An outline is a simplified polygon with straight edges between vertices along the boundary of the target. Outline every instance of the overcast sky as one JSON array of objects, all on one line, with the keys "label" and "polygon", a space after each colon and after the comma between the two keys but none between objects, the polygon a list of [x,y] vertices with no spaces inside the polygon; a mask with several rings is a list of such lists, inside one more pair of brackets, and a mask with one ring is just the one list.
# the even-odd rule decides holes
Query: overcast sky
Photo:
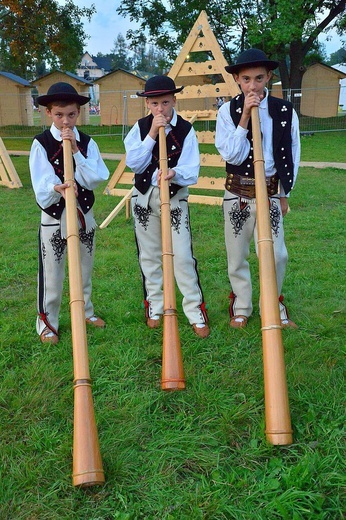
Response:
[{"label": "overcast sky", "polygon": [[[80,7],[90,7],[94,4],[97,12],[93,15],[90,23],[85,19],[83,19],[85,33],[89,35],[90,39],[85,42],[85,50],[94,56],[99,52],[105,54],[109,53],[114,46],[114,42],[118,34],[125,36],[128,29],[134,27],[134,23],[127,19],[120,16],[116,13],[116,9],[120,6],[122,0],[74,0],[74,4]],[[337,34],[333,33],[332,41],[326,41],[326,37],[319,37],[320,43],[325,43],[326,47],[326,51],[328,56],[342,47],[342,43]],[[63,0],[58,0],[62,5],[66,2]]]}]

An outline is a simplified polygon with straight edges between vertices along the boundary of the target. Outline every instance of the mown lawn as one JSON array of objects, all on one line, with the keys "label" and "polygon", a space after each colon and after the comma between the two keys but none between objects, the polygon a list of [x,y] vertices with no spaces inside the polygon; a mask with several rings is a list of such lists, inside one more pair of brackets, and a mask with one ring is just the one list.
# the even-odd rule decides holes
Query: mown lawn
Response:
[{"label": "mown lawn", "polygon": [[[164,520],[278,520],[340,520],[345,518],[345,233],[345,170],[302,168],[290,202],[291,210],[284,222],[290,259],[284,288],[285,300],[300,329],[283,331],[283,337],[294,444],[282,448],[269,445],[265,438],[261,331],[258,313],[258,264],[253,248],[249,259],[253,273],[255,311],[246,330],[230,330],[228,323],[228,284],[221,207],[190,205],[194,245],[210,316],[211,334],[205,341],[195,337],[181,310],[181,297],[177,294],[179,330],[183,353],[186,391],[165,394],[160,387],[162,344],[162,330],[150,331],[145,327],[141,285],[131,220],[125,220],[124,210],[107,228],[98,231],[93,298],[96,310],[108,322],[105,330],[87,329],[94,404],[106,481],[105,485],[84,490],[72,486],[73,368],[67,279],[61,313],[60,342],[56,347],[41,345],[35,332],[38,211],[31,188],[26,157],[12,157],[24,188],[10,190],[0,186],[1,222],[0,321],[1,413],[0,518],[6,520]],[[339,161],[346,149],[330,133],[321,138],[317,135],[302,139],[303,160]],[[105,184],[97,188],[95,214],[100,224],[120,199],[103,195]],[[117,162],[107,161],[111,173]]]}]

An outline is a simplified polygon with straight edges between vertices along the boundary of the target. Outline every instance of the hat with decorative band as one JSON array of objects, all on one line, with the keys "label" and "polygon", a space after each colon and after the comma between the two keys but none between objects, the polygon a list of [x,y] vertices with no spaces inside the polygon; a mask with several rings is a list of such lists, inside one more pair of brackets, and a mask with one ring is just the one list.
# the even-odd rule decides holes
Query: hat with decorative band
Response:
[{"label": "hat with decorative band", "polygon": [[225,67],[225,70],[230,73],[238,73],[242,69],[250,67],[255,67],[264,66],[269,70],[273,70],[279,66],[279,62],[268,59],[265,53],[258,49],[252,48],[243,52],[239,55],[235,64],[231,65]]},{"label": "hat with decorative band", "polygon": [[145,88],[143,92],[137,92],[137,95],[141,97],[158,97],[164,95],[170,94],[174,94],[183,90],[184,86],[176,88],[175,84],[172,78],[162,75],[158,76],[154,76],[146,81]]},{"label": "hat with decorative band", "polygon": [[62,82],[57,82],[49,87],[47,94],[45,95],[38,96],[37,101],[41,106],[46,106],[53,102],[60,101],[74,102],[80,105],[84,105],[90,101],[90,97],[79,95],[74,87],[68,83]]}]

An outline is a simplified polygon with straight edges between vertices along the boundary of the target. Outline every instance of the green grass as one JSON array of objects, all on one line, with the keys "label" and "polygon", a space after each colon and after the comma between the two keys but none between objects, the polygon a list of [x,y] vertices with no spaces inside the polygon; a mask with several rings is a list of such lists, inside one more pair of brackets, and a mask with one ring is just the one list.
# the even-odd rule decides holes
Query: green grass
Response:
[{"label": "green grass", "polygon": [[[329,133],[318,133],[303,135],[301,138],[301,145],[302,149],[301,160],[306,161],[331,162],[346,162],[345,139],[345,131],[336,131]],[[121,135],[103,135],[105,136],[94,136],[95,141],[97,142],[102,152],[107,153],[125,153],[124,147]],[[8,137],[2,137],[4,143],[7,150],[21,150],[26,151],[30,150],[32,139],[31,137],[17,139]],[[200,153],[209,153],[213,154],[218,152],[213,145],[200,144]],[[91,127],[86,128],[80,127],[87,132]],[[118,131],[121,134],[121,130]]]},{"label": "green grass", "polygon": [[[24,187],[18,190],[0,187],[1,221],[0,321],[1,413],[0,518],[6,520],[229,520],[340,520],[345,518],[345,236],[343,232],[345,216],[345,170],[302,168],[290,202],[291,210],[285,220],[286,240],[290,257],[284,289],[285,299],[299,330],[283,331],[283,337],[294,444],[276,448],[265,441],[264,424],[262,348],[258,307],[258,263],[252,247],[250,262],[253,274],[255,312],[246,330],[236,331],[228,328],[228,287],[221,207],[190,205],[195,254],[199,262],[200,275],[209,309],[211,335],[205,341],[195,337],[181,310],[181,296],[177,293],[178,318],[187,387],[184,392],[166,393],[160,389],[162,342],[162,330],[147,330],[141,306],[142,292],[131,221],[126,219],[123,211],[105,230],[98,230],[93,299],[97,312],[108,321],[105,330],[88,329],[88,346],[95,410],[106,481],[104,486],[83,490],[72,487],[73,369],[67,282],[61,311],[60,342],[56,347],[41,345],[35,332],[38,210],[34,200],[25,156],[12,158]],[[120,199],[103,195],[104,184],[96,190],[95,216],[100,224]],[[333,148],[331,135],[312,152],[307,151],[316,136],[302,140],[307,160],[315,160],[320,147]],[[320,160],[340,161],[339,154],[327,159],[325,150]],[[116,162],[106,161],[112,172]]]}]

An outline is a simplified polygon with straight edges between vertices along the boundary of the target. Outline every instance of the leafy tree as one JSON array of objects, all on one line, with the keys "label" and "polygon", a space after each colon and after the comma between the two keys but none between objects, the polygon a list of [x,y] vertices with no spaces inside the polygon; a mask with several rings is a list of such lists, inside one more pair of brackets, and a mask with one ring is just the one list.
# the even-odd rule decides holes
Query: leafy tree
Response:
[{"label": "leafy tree", "polygon": [[120,68],[126,70],[131,70],[132,66],[132,59],[129,54],[129,49],[125,39],[122,34],[118,34],[114,42],[114,47],[111,51],[112,59],[112,69],[114,70]]},{"label": "leafy tree", "polygon": [[346,64],[346,48],[344,47],[342,47],[335,52],[330,55],[329,65],[339,64],[342,63]]},{"label": "leafy tree", "polygon": [[48,65],[70,71],[75,70],[83,51],[84,42],[86,38],[81,21],[81,17],[86,17],[89,21],[96,8],[79,8],[75,6],[72,0],[66,0],[65,5],[60,5],[57,0],[0,0],[0,67],[5,70],[29,79],[35,74],[36,67],[41,65],[43,61]]},{"label": "leafy tree", "polygon": [[327,29],[336,28],[341,34],[346,24],[345,6],[346,0],[228,0],[222,2],[218,0],[173,0],[166,2],[155,0],[143,0],[137,3],[130,0],[123,0],[121,7],[117,9],[118,13],[129,17],[140,25],[138,30],[128,30],[127,35],[133,45],[137,45],[147,32],[153,43],[166,52],[167,57],[172,61],[176,57],[178,50],[184,42],[201,10],[206,10],[211,26],[226,59],[231,63],[242,50],[252,46],[264,50],[270,58],[278,60],[283,89],[300,89],[302,77],[306,65],[305,60],[310,51],[316,51],[318,36]]},{"label": "leafy tree", "polygon": [[165,69],[165,60],[163,51],[159,49],[153,45],[147,45],[144,41],[137,45],[134,50],[133,64],[133,68],[139,71],[143,71],[154,75],[157,74],[162,74]]}]

